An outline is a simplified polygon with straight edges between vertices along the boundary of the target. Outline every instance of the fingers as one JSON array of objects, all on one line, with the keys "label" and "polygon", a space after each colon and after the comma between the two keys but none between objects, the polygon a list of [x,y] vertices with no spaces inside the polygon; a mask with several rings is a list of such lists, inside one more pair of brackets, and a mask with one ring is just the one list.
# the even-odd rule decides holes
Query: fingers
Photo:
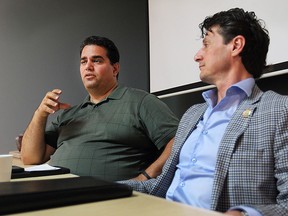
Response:
[{"label": "fingers", "polygon": [[22,142],[23,134],[20,134],[15,138],[16,144],[18,151],[21,151]]},{"label": "fingers", "polygon": [[46,117],[47,116],[54,113],[60,109],[66,109],[70,107],[70,105],[65,103],[61,103],[59,100],[60,94],[63,92],[59,89],[55,89],[50,92],[47,92],[40,105],[38,109],[41,113],[43,115]]},{"label": "fingers", "polygon": [[50,114],[54,113],[59,110],[59,104],[60,102],[58,100],[60,96],[61,92],[62,91],[58,89],[54,89],[53,91],[47,93],[42,102],[42,104],[41,104],[44,111]]}]

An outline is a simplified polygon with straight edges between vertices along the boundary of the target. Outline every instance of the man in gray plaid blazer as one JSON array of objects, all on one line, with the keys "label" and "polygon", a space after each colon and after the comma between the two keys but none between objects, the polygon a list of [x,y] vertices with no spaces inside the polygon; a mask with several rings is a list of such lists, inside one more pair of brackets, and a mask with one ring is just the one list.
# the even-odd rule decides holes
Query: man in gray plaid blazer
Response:
[{"label": "man in gray plaid blazer", "polygon": [[200,79],[217,87],[202,94],[207,103],[195,105],[186,111],[180,122],[171,154],[166,163],[160,176],[141,182],[131,180],[121,182],[128,184],[138,191],[199,207],[224,212],[228,215],[277,216],[288,215],[288,97],[280,95],[272,91],[262,92],[255,83],[254,79],[260,77],[266,64],[266,57],[270,41],[267,30],[262,25],[253,12],[247,12],[238,8],[226,10],[205,19],[200,25],[203,38],[203,46],[195,56],[195,61],[199,63]]}]

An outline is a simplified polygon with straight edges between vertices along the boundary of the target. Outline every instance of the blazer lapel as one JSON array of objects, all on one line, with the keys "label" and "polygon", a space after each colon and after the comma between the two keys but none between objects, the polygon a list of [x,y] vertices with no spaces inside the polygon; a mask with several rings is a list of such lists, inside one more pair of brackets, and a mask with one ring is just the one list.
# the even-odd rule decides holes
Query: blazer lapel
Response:
[{"label": "blazer lapel", "polygon": [[199,121],[203,116],[205,111],[207,108],[208,107],[206,103],[204,103],[196,106],[192,109],[185,113],[185,114],[181,120],[181,122],[179,125],[176,138],[180,148],[181,148],[191,133],[195,128]]},{"label": "blazer lapel", "polygon": [[237,109],[231,119],[228,125],[224,134],[218,150],[213,185],[211,201],[211,209],[214,210],[218,209],[221,194],[223,190],[224,185],[228,171],[230,162],[235,148],[236,143],[238,139],[244,132],[249,125],[250,119],[253,115],[253,114],[256,109],[257,103],[263,93],[256,85],[255,86],[250,97],[242,102]]},{"label": "blazer lapel", "polygon": [[173,148],[171,154],[171,163],[169,167],[169,168],[176,169],[176,167],[177,163],[178,165],[180,152],[186,140],[194,129],[197,124],[202,117],[204,113],[207,108],[207,104],[203,103],[205,104],[200,104],[196,106],[194,106],[192,110],[189,110],[184,114],[178,127],[177,133],[175,139]]},{"label": "blazer lapel", "polygon": [[169,157],[164,166],[162,174],[157,179],[157,183],[153,187],[150,193],[161,197],[165,197],[167,191],[174,177],[176,171],[176,167],[179,162],[179,157],[181,149],[185,142],[188,137],[194,129],[197,124],[203,115],[207,107],[207,104],[203,104],[195,105],[188,110],[183,116],[178,127],[175,139],[172,150]]}]

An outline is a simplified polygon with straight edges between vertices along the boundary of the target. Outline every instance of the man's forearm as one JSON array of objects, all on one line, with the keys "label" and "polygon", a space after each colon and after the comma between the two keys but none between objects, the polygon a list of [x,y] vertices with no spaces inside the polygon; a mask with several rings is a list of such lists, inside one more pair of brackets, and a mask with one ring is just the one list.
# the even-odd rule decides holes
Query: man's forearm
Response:
[{"label": "man's forearm", "polygon": [[159,175],[161,174],[162,170],[163,167],[171,152],[172,146],[174,142],[174,138],[172,138],[168,143],[162,153],[158,158],[157,160],[152,163],[149,167],[145,169],[145,173],[143,173],[136,177],[135,180],[142,181],[144,181],[150,178],[155,178]]},{"label": "man's forearm", "polygon": [[21,151],[21,157],[24,164],[38,164],[46,162],[48,160],[46,154],[46,146],[44,138],[45,129],[47,120],[47,117],[42,117],[44,116],[39,115],[38,111],[36,110],[32,119],[25,132],[24,133],[22,140]]},{"label": "man's forearm", "polygon": [[47,93],[40,104],[38,108],[35,112],[32,119],[23,136],[22,140],[21,153],[21,157],[24,164],[38,164],[46,162],[50,159],[50,155],[54,153],[55,149],[50,146],[45,144],[45,140],[44,137],[47,120],[48,116],[56,112],[61,109],[66,109],[70,107],[70,105],[66,103],[62,103],[59,101],[59,97],[62,92],[60,89],[55,89]]},{"label": "man's forearm", "polygon": [[159,175],[161,174],[162,170],[163,167],[171,152],[172,146],[174,142],[174,138],[172,138],[168,143],[165,148],[164,150],[157,160],[154,162],[145,170],[146,172],[150,177],[155,178]]}]

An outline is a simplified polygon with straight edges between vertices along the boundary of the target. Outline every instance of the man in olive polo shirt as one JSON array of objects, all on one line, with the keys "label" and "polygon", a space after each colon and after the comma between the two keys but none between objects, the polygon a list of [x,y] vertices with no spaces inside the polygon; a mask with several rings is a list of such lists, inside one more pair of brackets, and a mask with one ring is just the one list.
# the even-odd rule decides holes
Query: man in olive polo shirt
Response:
[{"label": "man in olive polo shirt", "polygon": [[[21,150],[22,161],[26,164],[40,164],[49,161],[50,164],[69,168],[73,174],[96,176],[103,179],[115,181],[134,178],[138,180],[146,180],[151,177],[155,177],[161,173],[163,165],[169,155],[178,124],[178,120],[168,107],[155,96],[142,90],[125,87],[118,84],[118,75],[120,70],[118,49],[112,41],[106,38],[97,36],[92,36],[85,39],[81,46],[80,53],[80,72],[83,83],[88,93],[86,99],[80,104],[72,107],[68,104],[60,102],[59,98],[62,92],[59,88],[47,93],[35,113],[23,136]],[[59,110],[64,111],[46,128],[47,117]]]}]

